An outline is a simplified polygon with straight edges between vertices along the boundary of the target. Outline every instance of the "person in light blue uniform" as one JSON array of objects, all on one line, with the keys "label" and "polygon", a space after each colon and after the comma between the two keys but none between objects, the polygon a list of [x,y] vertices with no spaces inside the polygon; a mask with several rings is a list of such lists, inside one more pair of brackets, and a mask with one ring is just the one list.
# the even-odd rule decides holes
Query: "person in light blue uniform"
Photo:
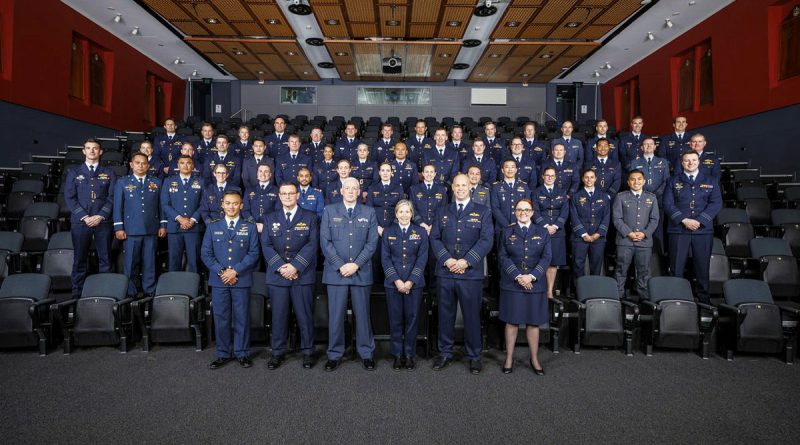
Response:
[{"label": "person in light blue uniform", "polygon": [[93,239],[101,273],[111,272],[110,254],[112,242],[112,222],[111,218],[114,202],[113,194],[117,179],[112,169],[99,165],[102,150],[100,144],[95,139],[87,139],[83,145],[84,163],[67,171],[64,186],[64,199],[70,212],[70,223],[74,254],[74,259],[71,277],[73,298],[80,298],[87,273],[87,266],[91,243]]},{"label": "person in light blue uniform", "polygon": [[159,228],[160,218],[159,202],[161,183],[157,178],[147,176],[148,165],[146,154],[137,153],[132,156],[130,163],[132,174],[118,180],[115,185],[113,214],[115,237],[124,243],[124,270],[129,279],[128,297],[137,296],[136,277],[140,271],[142,275],[141,289],[144,294],[149,296],[154,294],[156,285],[156,238],[166,236],[166,228]]},{"label": "person in light blue uniform", "polygon": [[572,268],[573,276],[576,280],[585,274],[584,266],[588,255],[591,275],[603,275],[603,263],[606,235],[609,229],[611,209],[611,203],[608,195],[595,186],[597,177],[592,169],[586,169],[582,174],[583,188],[572,197],[570,207],[570,218],[573,234],[572,244],[573,264]]},{"label": "person in light blue uniform", "polygon": [[201,241],[200,223],[202,219],[200,213],[203,191],[202,178],[192,175],[193,163],[191,156],[183,155],[177,159],[179,172],[165,180],[162,185],[160,201],[161,205],[161,227],[167,229],[168,253],[168,265],[169,271],[183,271],[182,261],[185,253],[187,271],[198,273],[198,260]]},{"label": "person in light blue uniform", "polygon": [[250,349],[249,303],[253,272],[259,259],[259,244],[258,235],[255,225],[243,218],[240,213],[242,206],[241,197],[237,191],[232,190],[224,193],[222,205],[224,217],[208,225],[202,242],[201,257],[209,272],[208,284],[211,288],[211,297],[216,338],[216,358],[210,365],[210,369],[218,369],[236,359],[243,368],[251,368]]},{"label": "person in light blue uniform", "polygon": [[316,188],[310,186],[312,177],[310,169],[304,167],[299,169],[297,179],[299,197],[298,198],[298,204],[300,207],[313,212],[321,218],[325,205],[323,192]]},{"label": "person in light blue uniform", "polygon": [[566,225],[569,218],[570,208],[570,202],[566,192],[558,187],[556,183],[556,172],[554,167],[545,167],[542,173],[542,185],[532,192],[532,200],[534,207],[534,220],[535,224],[545,229],[550,237],[551,249],[551,262],[546,274],[547,280],[547,298],[552,298],[558,266],[567,266]]},{"label": "person in light blue uniform", "polygon": [[372,258],[378,243],[378,226],[374,209],[360,204],[360,191],[358,181],[354,178],[345,178],[341,191],[342,201],[327,205],[324,210],[320,228],[320,242],[325,259],[322,282],[327,286],[329,314],[329,343],[327,353],[326,371],[334,371],[340,364],[345,348],[344,320],[347,307],[348,295],[351,299],[356,328],[357,352],[366,370],[373,371],[376,365],[373,357],[375,346],[370,320],[369,300],[371,287],[373,283],[372,266]]}]

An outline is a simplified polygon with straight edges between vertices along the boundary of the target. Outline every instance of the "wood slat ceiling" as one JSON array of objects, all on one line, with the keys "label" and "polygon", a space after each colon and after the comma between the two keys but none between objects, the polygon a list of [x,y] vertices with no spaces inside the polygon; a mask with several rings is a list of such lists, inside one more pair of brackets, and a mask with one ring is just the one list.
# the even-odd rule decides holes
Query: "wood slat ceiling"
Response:
[{"label": "wood slat ceiling", "polygon": [[209,57],[214,63],[223,64],[224,69],[240,80],[320,80],[314,68],[302,52],[300,46],[294,41],[261,41],[252,39],[245,41],[215,39],[211,36],[210,40],[188,40],[189,44],[202,53]]},{"label": "wood slat ceiling", "polygon": [[578,44],[494,43],[490,43],[467,80],[473,82],[515,82],[541,83],[548,82],[561,73],[563,69],[570,66],[594,50],[597,45]]},{"label": "wood slat ceiling", "polygon": [[[338,73],[341,79],[355,81],[443,81],[447,79],[452,66],[452,61],[457,57],[461,47],[460,44],[436,43],[418,43],[410,44],[402,42],[385,43],[375,42],[342,42],[327,40],[325,45],[333,61],[336,65]],[[402,59],[403,67],[402,74],[382,74],[382,59],[389,57],[393,54]]]}]

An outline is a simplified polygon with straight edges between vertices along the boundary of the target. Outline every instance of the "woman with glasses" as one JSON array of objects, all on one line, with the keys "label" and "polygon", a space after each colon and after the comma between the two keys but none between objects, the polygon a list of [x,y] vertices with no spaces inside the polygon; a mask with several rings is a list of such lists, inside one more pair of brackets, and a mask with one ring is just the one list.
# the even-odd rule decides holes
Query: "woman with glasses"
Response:
[{"label": "woman with glasses", "polygon": [[503,229],[497,254],[500,271],[500,319],[506,323],[505,328],[506,356],[502,369],[503,373],[508,374],[513,371],[513,353],[520,323],[526,325],[526,335],[530,352],[529,364],[536,375],[544,375],[544,370],[538,358],[539,326],[548,322],[548,303],[545,294],[545,275],[551,261],[551,239],[546,229],[532,223],[533,205],[531,199],[523,198],[516,202],[513,209],[517,221]]},{"label": "woman with glasses", "polygon": [[609,196],[599,188],[594,187],[597,178],[594,170],[585,169],[581,175],[583,188],[576,192],[571,201],[570,208],[570,217],[573,234],[572,246],[573,262],[573,277],[576,279],[584,275],[584,265],[588,255],[591,275],[602,275],[603,260],[606,241],[606,235],[609,228],[611,208],[611,204]]},{"label": "woman with glasses", "polygon": [[553,290],[558,266],[567,266],[567,252],[565,231],[566,223],[569,217],[569,201],[566,191],[558,187],[556,182],[557,172],[554,167],[544,167],[542,174],[542,184],[531,194],[534,205],[534,220],[535,224],[546,229],[551,238],[551,250],[552,254],[550,266],[547,270],[546,276],[547,280],[547,298],[553,298]]}]

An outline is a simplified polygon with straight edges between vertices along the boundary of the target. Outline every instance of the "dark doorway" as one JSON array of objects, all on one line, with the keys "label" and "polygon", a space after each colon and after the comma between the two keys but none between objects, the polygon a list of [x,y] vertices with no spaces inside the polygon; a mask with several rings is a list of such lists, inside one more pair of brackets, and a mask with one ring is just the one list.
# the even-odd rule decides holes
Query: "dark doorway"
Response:
[{"label": "dark doorway", "polygon": [[556,116],[559,122],[563,122],[566,120],[575,121],[576,113],[575,106],[576,108],[576,87],[573,85],[556,85]]},{"label": "dark doorway", "polygon": [[192,104],[190,111],[190,115],[198,117],[200,121],[210,122],[212,118],[212,89],[211,82],[204,81],[192,81],[190,85],[191,90]]}]

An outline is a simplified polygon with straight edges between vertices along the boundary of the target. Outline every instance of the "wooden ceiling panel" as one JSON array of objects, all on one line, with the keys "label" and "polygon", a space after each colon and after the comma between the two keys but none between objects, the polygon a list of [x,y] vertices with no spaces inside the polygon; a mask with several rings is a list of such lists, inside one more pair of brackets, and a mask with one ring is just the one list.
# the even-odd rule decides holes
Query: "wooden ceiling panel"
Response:
[{"label": "wooden ceiling panel", "polygon": [[363,37],[374,37],[378,36],[377,28],[375,23],[350,23],[349,27],[352,33],[359,35]]},{"label": "wooden ceiling panel", "polygon": [[349,22],[375,22],[375,15],[374,2],[371,0],[345,0],[344,4],[347,14]]},{"label": "wooden ceiling panel", "polygon": [[194,41],[189,43],[199,51],[203,53],[211,53],[222,52],[222,50],[214,43],[210,41]]},{"label": "wooden ceiling panel", "polygon": [[596,24],[601,25],[616,25],[620,23],[636,11],[641,5],[640,0],[619,0],[614,4],[601,16],[595,21]]},{"label": "wooden ceiling panel", "polygon": [[436,34],[437,26],[434,24],[414,24],[412,23],[410,27],[410,33],[413,35],[418,36],[418,38],[433,38]]},{"label": "wooden ceiling panel", "polygon": [[181,32],[187,35],[194,36],[205,36],[210,35],[206,29],[195,21],[173,21],[172,24],[176,26]]},{"label": "wooden ceiling panel", "polygon": [[514,0],[513,2],[513,6],[540,6],[548,0]]},{"label": "wooden ceiling panel", "polygon": [[[314,15],[317,20],[324,37],[349,37],[344,16],[342,10],[338,5],[334,6],[330,5],[317,5],[317,1],[310,2],[314,11]],[[334,25],[327,24],[327,20],[336,20],[338,23]]]},{"label": "wooden ceiling panel", "polygon": [[[262,2],[256,3],[248,1],[247,5],[253,13],[254,17],[263,28],[266,29],[268,36],[277,37],[293,37],[296,35],[292,29],[287,23],[286,17],[283,14],[278,5],[271,1],[269,2]],[[268,24],[267,20],[271,19],[279,20],[277,24],[273,25]]]},{"label": "wooden ceiling panel", "polygon": [[[553,31],[548,37],[552,39],[571,39],[584,27],[605,10],[601,8],[576,8],[571,11]],[[566,25],[569,23],[576,23],[580,25],[577,27],[570,27]]]},{"label": "wooden ceiling panel", "polygon": [[229,20],[234,21],[252,21],[253,17],[240,0],[214,0],[213,4],[217,7],[222,14]]},{"label": "wooden ceiling panel", "polygon": [[[407,13],[406,15],[407,8],[398,6],[393,8],[391,5],[379,5],[378,9],[379,11],[379,28],[381,32],[381,37],[405,37],[406,35]],[[386,22],[391,20],[398,21],[400,22],[400,26],[388,26]],[[373,35],[360,35],[356,34],[354,29],[353,33],[355,37],[376,37]]]},{"label": "wooden ceiling panel", "polygon": [[[471,7],[445,7],[443,17],[439,25],[438,33],[438,37],[443,38],[447,38],[458,39],[463,37],[470,20],[474,9]],[[456,26],[447,26],[451,22],[460,22],[460,25]]]},{"label": "wooden ceiling panel", "polygon": [[581,6],[599,6],[606,7],[618,0],[582,0],[581,2]]},{"label": "wooden ceiling panel", "polygon": [[589,40],[596,40],[607,34],[609,32],[615,27],[611,25],[591,25],[586,27],[579,33],[574,37],[578,39]]},{"label": "wooden ceiling panel", "polygon": [[553,28],[553,25],[536,25],[525,27],[519,37],[519,38],[530,39],[543,39],[547,37]]},{"label": "wooden ceiling panel", "polygon": [[173,0],[144,0],[144,3],[168,21],[183,20],[190,20],[193,18],[189,15],[179,6]]},{"label": "wooden ceiling panel", "polygon": [[248,46],[254,54],[275,54],[275,49],[273,45],[267,42],[248,42]]},{"label": "wooden ceiling panel", "polygon": [[439,17],[442,4],[442,0],[425,0],[423,1],[416,1],[412,3],[411,19],[412,23],[435,23]]},{"label": "wooden ceiling panel", "polygon": [[[518,36],[528,23],[538,9],[534,7],[516,7],[510,6],[506,11],[496,28],[491,37],[494,39],[511,39],[518,38]],[[516,27],[509,27],[505,25],[510,22],[516,22],[520,25]]]},{"label": "wooden ceiling panel", "polygon": [[510,56],[515,57],[533,57],[542,50],[543,46],[541,45],[532,45],[528,44],[526,45],[516,45],[518,46],[510,45],[501,45],[511,48]]},{"label": "wooden ceiling panel", "polygon": [[248,36],[264,36],[264,28],[257,23],[252,21],[248,22],[232,22],[232,25],[236,27],[243,35]]},{"label": "wooden ceiling panel", "polygon": [[576,4],[577,0],[552,0],[547,2],[546,2],[534,19],[534,24],[555,24],[559,23],[564,15]]}]

